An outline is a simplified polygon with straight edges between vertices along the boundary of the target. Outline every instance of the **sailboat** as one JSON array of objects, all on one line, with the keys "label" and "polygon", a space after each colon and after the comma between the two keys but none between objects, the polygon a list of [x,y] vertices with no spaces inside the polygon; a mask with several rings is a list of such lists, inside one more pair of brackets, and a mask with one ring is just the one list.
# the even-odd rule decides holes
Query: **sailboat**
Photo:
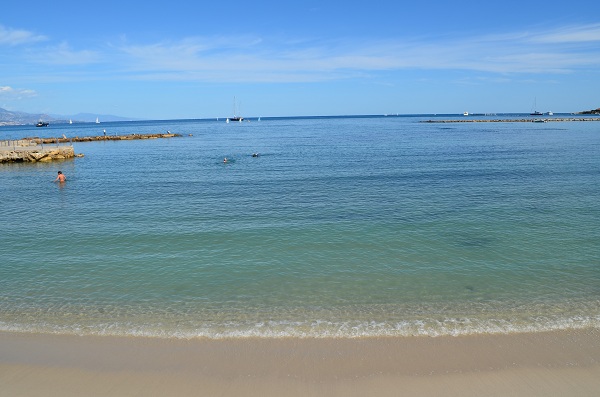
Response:
[{"label": "sailboat", "polygon": [[243,117],[239,116],[236,115],[236,99],[234,96],[233,109],[233,117],[227,119],[227,123],[230,121],[236,121],[241,122],[243,121]]},{"label": "sailboat", "polygon": [[542,113],[536,110],[537,106],[536,105],[536,98],[534,101],[533,112],[529,114],[533,116],[538,116],[543,115]]},{"label": "sailboat", "polygon": [[71,119],[69,120],[69,124],[72,124],[73,123]]},{"label": "sailboat", "polygon": [[101,123],[99,121],[99,119],[97,116],[95,123],[97,124]]}]

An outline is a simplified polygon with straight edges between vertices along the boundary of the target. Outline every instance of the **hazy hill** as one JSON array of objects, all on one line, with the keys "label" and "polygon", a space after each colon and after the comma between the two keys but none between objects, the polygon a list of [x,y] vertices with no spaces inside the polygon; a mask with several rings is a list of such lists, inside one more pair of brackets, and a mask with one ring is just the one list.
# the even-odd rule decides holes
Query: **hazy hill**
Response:
[{"label": "hazy hill", "polygon": [[36,124],[39,120],[48,121],[54,121],[55,119],[50,117],[46,114],[32,114],[23,112],[13,111],[8,111],[4,109],[0,108],[0,125],[17,125]]},{"label": "hazy hill", "polygon": [[134,119],[111,115],[103,115],[88,113],[80,113],[72,116],[66,115],[35,114],[16,111],[10,111],[0,108],[0,125],[21,125],[36,124],[39,120],[51,123],[68,123],[69,119],[75,122],[95,122],[97,117],[101,122],[118,121],[129,121]]}]

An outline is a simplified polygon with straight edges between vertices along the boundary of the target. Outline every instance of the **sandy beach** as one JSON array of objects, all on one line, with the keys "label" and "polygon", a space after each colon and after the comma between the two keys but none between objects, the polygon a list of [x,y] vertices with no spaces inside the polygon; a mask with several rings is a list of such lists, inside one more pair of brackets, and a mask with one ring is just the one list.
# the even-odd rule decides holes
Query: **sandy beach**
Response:
[{"label": "sandy beach", "polygon": [[18,333],[0,333],[0,396],[188,396],[192,395],[221,396],[441,396],[596,396],[600,394],[600,329],[505,335],[344,339],[278,339],[176,340],[153,338],[46,335]]}]

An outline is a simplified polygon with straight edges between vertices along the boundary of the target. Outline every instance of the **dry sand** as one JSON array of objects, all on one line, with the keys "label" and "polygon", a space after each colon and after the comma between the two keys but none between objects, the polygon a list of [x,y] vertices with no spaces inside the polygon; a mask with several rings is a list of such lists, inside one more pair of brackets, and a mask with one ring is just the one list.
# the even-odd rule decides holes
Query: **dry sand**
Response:
[{"label": "dry sand", "polygon": [[341,339],[284,339],[176,340],[124,337],[66,336],[8,333],[0,333],[0,396],[323,396],[595,396],[600,396],[600,329],[509,335],[486,335],[455,337],[416,337]]}]

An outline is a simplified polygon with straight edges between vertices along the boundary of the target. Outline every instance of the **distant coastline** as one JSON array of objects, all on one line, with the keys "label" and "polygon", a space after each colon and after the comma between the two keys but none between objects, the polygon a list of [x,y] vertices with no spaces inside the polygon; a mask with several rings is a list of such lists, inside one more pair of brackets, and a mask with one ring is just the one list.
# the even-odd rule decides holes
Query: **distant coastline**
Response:
[{"label": "distant coastline", "polygon": [[[185,120],[196,121],[215,121],[220,119],[215,117],[207,118],[199,118],[164,120],[146,120],[110,115],[100,115],[89,113],[81,113],[71,116],[62,116],[43,114],[33,114],[15,111],[10,111],[0,108],[0,127],[5,126],[23,126],[34,125],[40,121],[48,122],[52,125],[57,124],[69,124],[71,119],[73,124],[81,124],[94,123],[97,117],[101,123],[110,122],[127,122],[164,121],[181,121]],[[511,117],[518,121],[522,117],[529,117],[529,113],[470,113],[467,117],[462,113],[437,113],[405,114],[395,113],[393,114],[319,115],[305,116],[272,116],[252,117],[244,117],[248,121],[295,119],[331,119],[354,118],[384,118],[407,117],[431,117],[435,118],[446,117],[460,117],[462,121],[491,121],[488,119],[475,119],[472,117]],[[575,118],[564,119],[556,116],[561,115],[600,115],[600,108],[578,112],[554,113],[554,117],[547,119],[550,121],[574,121]],[[504,119],[498,119],[498,121],[508,122],[512,120]],[[524,118],[522,121],[531,121]]]},{"label": "distant coastline", "polygon": [[42,113],[35,114],[17,111],[9,111],[0,107],[0,126],[19,126],[34,125],[40,121],[47,122],[51,124],[67,124],[72,120],[73,123],[84,123],[95,122],[96,118],[99,118],[101,122],[128,121],[132,121],[136,119],[118,116],[87,113],[80,113],[73,115],[53,115]]},{"label": "distant coastline", "polygon": [[456,119],[424,120],[421,122],[428,123],[523,123],[529,123],[533,122],[536,123],[540,122],[544,123],[549,122],[577,122],[600,121],[600,118],[580,118],[572,117],[570,118],[530,118],[508,119],[467,119],[469,118],[461,119]]},{"label": "distant coastline", "polygon": [[579,112],[576,114],[591,115],[600,115],[600,108],[595,109],[586,111]]}]

